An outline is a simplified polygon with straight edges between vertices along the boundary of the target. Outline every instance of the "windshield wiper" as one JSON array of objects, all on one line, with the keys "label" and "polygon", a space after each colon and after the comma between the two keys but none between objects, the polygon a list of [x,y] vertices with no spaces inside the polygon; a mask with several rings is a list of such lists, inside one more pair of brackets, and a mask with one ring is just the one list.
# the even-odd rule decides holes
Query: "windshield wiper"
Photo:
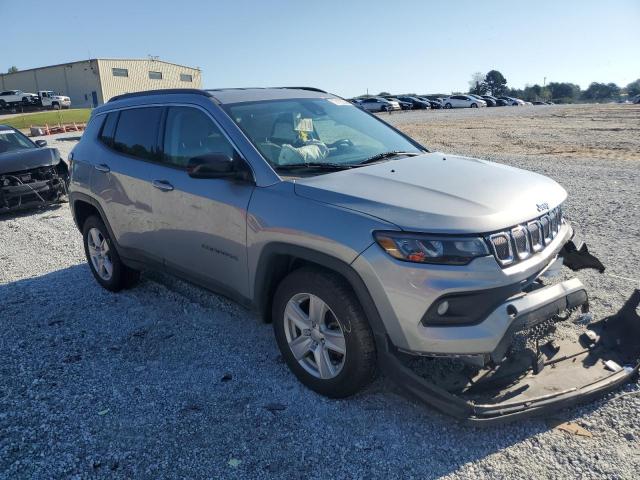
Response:
[{"label": "windshield wiper", "polygon": [[389,152],[385,152],[377,154],[373,156],[358,163],[358,165],[362,165],[372,163],[388,158],[401,155],[412,156],[420,155],[420,152],[390,151]]},{"label": "windshield wiper", "polygon": [[308,163],[299,163],[280,165],[274,165],[275,170],[291,170],[303,168],[317,169],[334,170],[343,170],[352,168],[352,166],[343,164],[331,163],[313,162]]}]

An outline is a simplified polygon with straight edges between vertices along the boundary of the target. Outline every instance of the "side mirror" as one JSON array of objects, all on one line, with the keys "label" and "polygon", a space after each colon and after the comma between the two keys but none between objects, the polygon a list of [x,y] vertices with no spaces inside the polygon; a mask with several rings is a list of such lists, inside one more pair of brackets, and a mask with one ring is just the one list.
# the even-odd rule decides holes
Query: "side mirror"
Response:
[{"label": "side mirror", "polygon": [[38,147],[43,147],[47,146],[47,141],[45,140],[36,140],[35,143]]},{"label": "side mirror", "polygon": [[187,164],[187,171],[189,176],[193,178],[209,179],[222,178],[227,178],[236,177],[237,173],[234,161],[232,157],[226,154],[220,153],[213,153],[191,158]]}]

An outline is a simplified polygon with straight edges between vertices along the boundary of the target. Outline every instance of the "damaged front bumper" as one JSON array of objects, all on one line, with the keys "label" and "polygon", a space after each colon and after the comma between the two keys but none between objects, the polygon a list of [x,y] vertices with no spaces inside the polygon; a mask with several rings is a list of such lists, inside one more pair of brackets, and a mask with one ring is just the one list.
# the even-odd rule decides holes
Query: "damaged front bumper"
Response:
[{"label": "damaged front bumper", "polygon": [[[475,424],[492,424],[535,415],[593,399],[637,377],[640,366],[640,318],[635,310],[640,301],[640,290],[636,292],[619,313],[589,325],[587,332],[580,335],[575,329],[549,341],[558,323],[568,319],[570,313],[579,308],[588,312],[588,297],[583,284],[575,278],[554,285],[537,287],[530,291],[511,298],[496,308],[482,324],[490,327],[483,339],[482,330],[473,325],[466,332],[458,326],[456,342],[468,334],[469,354],[436,356],[432,355],[421,359],[395,348],[388,339],[382,349],[380,365],[384,372],[410,394],[443,412]],[[574,255],[564,264],[572,269],[593,268],[603,271],[602,264],[583,247],[570,242],[566,250]],[[497,345],[489,344],[495,340],[491,332],[504,327],[504,333]],[[526,343],[515,349],[516,336]],[[430,335],[438,335],[437,327],[431,327]],[[539,340],[545,338],[545,343],[540,345]],[[421,372],[415,363],[420,362]]]},{"label": "damaged front bumper", "polygon": [[0,174],[0,214],[25,209],[48,205],[59,202],[66,193],[66,185],[63,175],[59,173],[55,166],[46,166],[24,171]]}]

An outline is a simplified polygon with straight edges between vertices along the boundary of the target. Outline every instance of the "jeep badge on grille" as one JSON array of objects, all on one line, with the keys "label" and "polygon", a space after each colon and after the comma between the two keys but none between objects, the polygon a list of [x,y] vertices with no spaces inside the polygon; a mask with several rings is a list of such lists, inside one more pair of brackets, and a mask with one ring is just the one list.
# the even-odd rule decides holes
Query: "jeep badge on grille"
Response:
[{"label": "jeep badge on grille", "polygon": [[548,210],[549,208],[548,203],[544,202],[542,203],[536,204],[536,205],[538,212],[542,212]]}]

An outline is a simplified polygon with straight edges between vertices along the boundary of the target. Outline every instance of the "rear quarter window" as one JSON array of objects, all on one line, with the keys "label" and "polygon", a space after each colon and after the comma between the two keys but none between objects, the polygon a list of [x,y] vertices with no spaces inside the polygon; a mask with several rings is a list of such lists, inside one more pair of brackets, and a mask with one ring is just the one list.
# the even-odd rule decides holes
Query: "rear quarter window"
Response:
[{"label": "rear quarter window", "polygon": [[102,129],[100,134],[100,138],[101,142],[110,147],[113,146],[115,131],[116,126],[119,112],[111,112],[105,116],[104,125]]},{"label": "rear quarter window", "polygon": [[152,160],[159,160],[158,137],[159,126],[162,112],[162,108],[158,107],[147,107],[122,110],[119,115],[112,147],[116,150],[122,153],[143,159]]}]

